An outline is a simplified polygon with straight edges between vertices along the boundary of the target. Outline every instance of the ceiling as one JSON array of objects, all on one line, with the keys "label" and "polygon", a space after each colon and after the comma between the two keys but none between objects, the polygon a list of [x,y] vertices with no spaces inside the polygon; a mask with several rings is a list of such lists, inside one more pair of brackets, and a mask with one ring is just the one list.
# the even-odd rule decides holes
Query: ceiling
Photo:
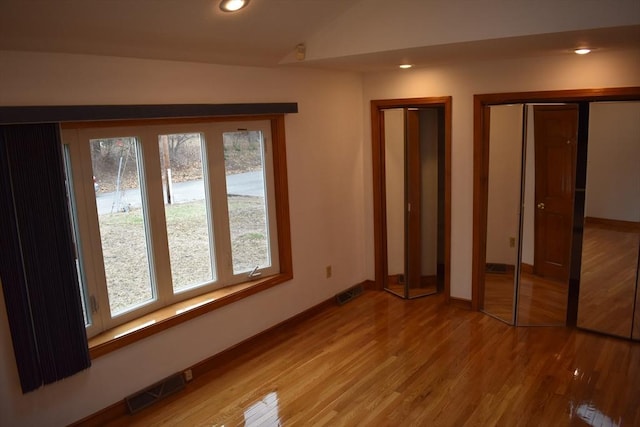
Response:
[{"label": "ceiling", "polygon": [[604,28],[493,39],[471,41],[384,51],[364,54],[305,61],[299,65],[367,72],[372,72],[396,69],[399,64],[408,63],[418,67],[423,67],[467,61],[480,61],[513,58],[536,57],[574,54],[573,50],[580,46],[594,46],[594,52],[640,49],[640,25],[609,28]]},{"label": "ceiling", "polygon": [[218,0],[0,0],[0,49],[91,54],[242,65],[275,65],[299,43],[303,42],[312,32],[334,18],[357,0],[296,0],[292,1],[254,0],[248,8],[235,14],[225,13],[218,9]]},{"label": "ceiling", "polygon": [[[580,44],[588,44],[602,50],[640,48],[640,7],[634,19],[614,17],[603,25],[590,27],[587,18],[583,25],[558,25],[538,30],[532,27],[525,31],[511,30],[512,36],[478,26],[476,39],[468,30],[462,38],[447,30],[447,23],[429,14],[432,24],[422,27],[413,23],[420,33],[406,33],[402,23],[410,21],[413,8],[426,16],[424,6],[437,6],[445,13],[461,13],[459,9],[444,10],[443,0],[394,0],[393,5],[404,5],[403,15],[391,17],[388,10],[390,3],[382,0],[252,0],[247,8],[235,14],[223,13],[218,8],[218,0],[0,0],[0,50],[12,50],[85,54],[256,66],[305,66],[362,71],[375,71],[394,68],[400,63],[407,62],[422,66],[465,59],[488,59],[525,56],[564,54]],[[295,56],[295,47],[301,43],[306,44],[306,59],[300,62]],[[429,28],[437,28],[440,34],[429,35]],[[449,0],[449,4],[463,3],[469,0]],[[365,19],[376,24],[367,26]]]}]

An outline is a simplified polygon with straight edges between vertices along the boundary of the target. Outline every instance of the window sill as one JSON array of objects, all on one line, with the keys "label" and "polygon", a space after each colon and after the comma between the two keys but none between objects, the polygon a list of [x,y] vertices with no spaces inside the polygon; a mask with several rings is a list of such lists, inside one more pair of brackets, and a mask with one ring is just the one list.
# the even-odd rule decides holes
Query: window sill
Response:
[{"label": "window sill", "polygon": [[226,287],[171,305],[109,330],[89,339],[89,348],[91,359],[94,359],[177,325],[232,303],[289,280],[293,277],[291,273],[281,273],[276,275],[249,282]]}]

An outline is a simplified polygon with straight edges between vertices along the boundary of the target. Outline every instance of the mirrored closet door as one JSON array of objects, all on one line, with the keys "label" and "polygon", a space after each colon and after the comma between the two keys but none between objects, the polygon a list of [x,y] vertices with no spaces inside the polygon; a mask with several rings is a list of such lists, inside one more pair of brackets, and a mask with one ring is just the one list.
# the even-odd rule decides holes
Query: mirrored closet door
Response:
[{"label": "mirrored closet door", "polygon": [[638,289],[640,257],[640,101],[618,101],[612,102],[522,103],[484,106],[483,141],[486,176],[486,221],[482,257],[480,310],[508,323],[521,326],[575,324],[581,328],[618,336],[640,340],[640,293]]},{"label": "mirrored closet door", "polygon": [[638,261],[640,249],[640,102],[604,102],[589,104],[589,137],[587,149],[587,158],[583,237],[577,326],[582,328],[628,338],[640,339],[640,300],[638,294]]},{"label": "mirrored closet door", "polygon": [[484,312],[511,324],[515,323],[516,284],[517,280],[521,220],[521,182],[524,138],[524,104],[502,105],[489,107],[490,120],[489,139],[489,162],[486,240],[486,262],[484,280]]},{"label": "mirrored closet door", "polygon": [[444,159],[443,116],[440,108],[393,108],[383,110],[384,122],[384,164],[386,227],[386,247],[387,261],[384,288],[394,294],[404,298],[413,298],[433,294],[442,289],[444,256]]},{"label": "mirrored closet door", "polygon": [[483,311],[510,324],[529,325],[556,325],[565,323],[570,271],[578,120],[578,106],[574,104],[510,104],[489,107],[489,119],[488,188]]}]

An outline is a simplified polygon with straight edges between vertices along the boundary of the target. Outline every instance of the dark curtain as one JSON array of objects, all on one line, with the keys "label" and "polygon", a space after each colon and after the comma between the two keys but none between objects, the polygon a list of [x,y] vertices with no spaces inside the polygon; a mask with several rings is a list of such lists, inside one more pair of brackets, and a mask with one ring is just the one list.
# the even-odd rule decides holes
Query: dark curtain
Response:
[{"label": "dark curtain", "polygon": [[90,361],[75,262],[75,250],[68,207],[61,141],[57,124],[0,125],[0,274],[14,350],[23,392],[27,392],[74,374],[90,366]]}]

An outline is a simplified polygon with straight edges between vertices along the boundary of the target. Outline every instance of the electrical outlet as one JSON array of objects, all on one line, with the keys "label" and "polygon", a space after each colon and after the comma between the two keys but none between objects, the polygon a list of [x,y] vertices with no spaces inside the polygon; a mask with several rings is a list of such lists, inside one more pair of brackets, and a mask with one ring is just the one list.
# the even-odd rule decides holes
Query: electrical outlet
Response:
[{"label": "electrical outlet", "polygon": [[513,248],[515,247],[516,241],[515,237],[510,237],[509,240],[510,247]]},{"label": "electrical outlet", "polygon": [[332,276],[332,267],[333,266],[329,265],[327,266],[326,267],[326,278],[331,278]]},{"label": "electrical outlet", "polygon": [[192,380],[193,378],[193,374],[191,369],[188,369],[184,371],[184,378],[187,382]]}]

